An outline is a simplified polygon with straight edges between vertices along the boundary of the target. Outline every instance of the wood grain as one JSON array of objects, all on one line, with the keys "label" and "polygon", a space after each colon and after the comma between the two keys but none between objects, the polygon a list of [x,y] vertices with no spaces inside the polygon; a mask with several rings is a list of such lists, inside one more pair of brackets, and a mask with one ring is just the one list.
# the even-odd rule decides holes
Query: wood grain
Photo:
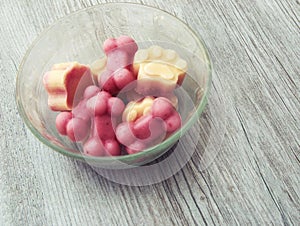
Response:
[{"label": "wood grain", "polygon": [[[158,7],[178,16],[203,37],[210,51],[214,64],[213,86],[209,104],[198,123],[198,129],[201,134],[198,145],[198,150],[184,168],[171,178],[158,184],[142,187],[131,187],[110,182],[99,175],[86,164],[74,161],[50,150],[36,139],[24,125],[17,111],[14,95],[16,74],[22,58],[32,42],[44,29],[59,18],[77,10],[100,3],[115,1],[77,0],[60,1],[56,0],[23,0],[17,1],[1,0],[0,5],[0,72],[0,124],[0,225],[270,225],[300,225],[299,183],[300,167],[300,39],[300,1],[262,0],[202,0],[165,1],[153,0],[130,1]],[[224,126],[224,138],[220,144],[219,153],[207,169],[203,170],[202,152],[214,122]],[[224,101],[222,107],[219,111],[214,110],[214,98],[220,98]],[[215,113],[223,117],[218,118]]]}]

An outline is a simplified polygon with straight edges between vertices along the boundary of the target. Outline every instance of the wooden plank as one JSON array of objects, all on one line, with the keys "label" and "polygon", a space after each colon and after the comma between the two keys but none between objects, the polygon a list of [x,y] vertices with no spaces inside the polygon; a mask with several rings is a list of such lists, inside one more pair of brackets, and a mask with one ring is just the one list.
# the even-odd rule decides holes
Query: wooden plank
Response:
[{"label": "wooden plank", "polygon": [[[74,11],[106,1],[102,0],[39,1],[29,0],[12,1],[2,0],[0,4],[0,69],[1,73],[0,80],[0,154],[0,225],[231,225],[235,224],[246,225],[270,224],[281,225],[298,225],[300,221],[299,185],[300,129],[300,45],[299,18],[300,6],[299,1],[206,0],[202,1],[186,0],[167,1],[151,0],[131,1],[155,6],[168,11],[184,21],[204,38],[210,51],[215,69],[212,91],[209,103],[196,128],[199,135],[198,149],[185,167],[174,176],[158,184],[142,187],[131,187],[110,182],[99,175],[86,164],[74,161],[50,150],[39,142],[24,125],[17,112],[14,96],[15,76],[19,65],[27,49],[38,34],[56,20]],[[220,151],[212,163],[203,161],[203,149],[211,144],[215,144],[215,151]],[[218,138],[225,138],[218,142],[209,136],[213,134]],[[216,107],[216,102],[220,97],[221,103]]]}]

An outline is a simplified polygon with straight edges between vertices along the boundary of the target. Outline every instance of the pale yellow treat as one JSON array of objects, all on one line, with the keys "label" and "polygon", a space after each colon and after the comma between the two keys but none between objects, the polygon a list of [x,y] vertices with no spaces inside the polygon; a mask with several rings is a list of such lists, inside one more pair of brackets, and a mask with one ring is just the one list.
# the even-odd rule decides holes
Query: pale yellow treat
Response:
[{"label": "pale yellow treat", "polygon": [[132,101],[127,104],[122,116],[122,119],[123,121],[132,122],[136,121],[137,119],[145,115],[149,114],[154,100],[156,98],[148,96],[150,97],[146,97],[142,100],[138,101]]},{"label": "pale yellow treat", "polygon": [[176,87],[178,78],[176,72],[178,71],[175,67],[158,62],[151,62],[145,63],[140,64],[139,72],[138,74],[136,92],[146,95],[158,96],[165,95],[172,92]]},{"label": "pale yellow treat", "polygon": [[181,85],[184,79],[187,69],[187,62],[181,58],[180,57],[176,52],[176,51],[168,49],[165,49],[159,46],[151,46],[150,48],[146,49],[139,49],[135,55],[134,64],[134,70],[137,75],[139,74],[139,70],[141,65],[146,63],[153,62],[164,64],[175,68],[173,70],[175,78],[174,79],[178,85]]},{"label": "pale yellow treat", "polygon": [[104,71],[106,67],[107,59],[107,57],[102,57],[104,58],[101,58],[93,62],[90,66],[93,77],[94,83],[97,84],[98,84],[99,77]]}]

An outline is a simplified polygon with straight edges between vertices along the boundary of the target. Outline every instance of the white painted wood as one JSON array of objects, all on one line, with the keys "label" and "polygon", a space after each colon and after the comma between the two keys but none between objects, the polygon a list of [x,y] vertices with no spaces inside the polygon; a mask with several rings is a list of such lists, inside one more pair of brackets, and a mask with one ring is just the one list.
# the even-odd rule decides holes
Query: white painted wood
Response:
[{"label": "white painted wood", "polygon": [[[278,225],[300,225],[299,185],[300,129],[300,13],[299,1],[293,0],[254,0],[239,1],[235,0],[197,0],[134,1],[161,8],[177,16],[202,35],[210,50],[215,70],[212,93],[224,97],[224,117],[220,117],[220,124],[225,125],[226,132],[218,155],[206,170],[201,171],[201,145],[187,165],[175,176],[159,184],[143,187],[131,187],[115,184],[101,177],[84,163],[76,162],[53,151],[41,144],[24,125],[17,111],[14,95],[16,73],[26,50],[39,33],[57,19],[77,10],[106,1],[87,0],[49,1],[22,0],[16,1],[0,0],[0,99],[0,225],[7,225],[232,225],[236,224],[245,225],[271,224]],[[214,103],[210,102],[200,121],[199,130],[209,128],[211,118],[217,119],[211,114]]]}]

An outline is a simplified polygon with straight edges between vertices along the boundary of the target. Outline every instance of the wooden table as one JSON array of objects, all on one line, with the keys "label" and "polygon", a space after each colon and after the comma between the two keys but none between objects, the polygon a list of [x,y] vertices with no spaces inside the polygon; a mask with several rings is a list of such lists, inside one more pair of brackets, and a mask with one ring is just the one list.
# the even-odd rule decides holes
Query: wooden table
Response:
[{"label": "wooden table", "polygon": [[[186,165],[177,174],[162,182],[147,186],[137,187],[122,185],[109,181],[98,174],[86,164],[72,160],[51,150],[36,139],[23,123],[17,111],[14,95],[17,70],[26,51],[38,34],[59,18],[83,8],[105,2],[101,0],[70,0],[66,1],[52,0],[21,0],[17,1],[0,0],[0,72],[0,145],[0,225],[238,225],[300,225],[299,181],[300,165],[300,31],[300,0],[198,0],[151,0],[132,1],[161,8],[179,17],[203,37],[210,51],[214,66],[214,72],[212,91],[207,108],[198,123],[201,136],[196,151]],[[215,131],[210,135],[215,139],[210,147],[215,153],[214,158],[203,164],[200,141],[205,141],[206,130]],[[212,130],[213,126],[219,129]]]}]

